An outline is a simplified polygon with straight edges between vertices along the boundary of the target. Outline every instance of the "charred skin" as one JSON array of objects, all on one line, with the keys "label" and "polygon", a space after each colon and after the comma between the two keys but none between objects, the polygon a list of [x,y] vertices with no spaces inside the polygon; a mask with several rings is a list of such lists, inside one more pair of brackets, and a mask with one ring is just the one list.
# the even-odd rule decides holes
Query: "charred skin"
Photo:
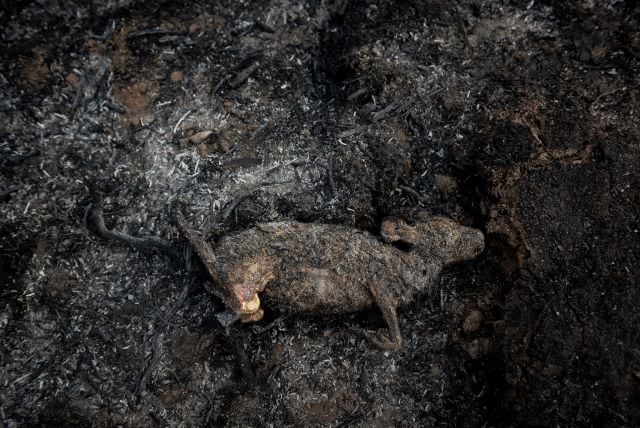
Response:
[{"label": "charred skin", "polygon": [[[234,299],[238,302],[249,300],[257,293],[267,306],[279,312],[315,314],[319,315],[347,313],[368,308],[373,305],[373,300],[363,279],[378,271],[383,273],[388,267],[381,263],[369,263],[374,256],[369,247],[376,240],[370,235],[335,226],[302,224],[289,222],[264,224],[256,228],[222,239],[216,248],[217,257],[213,268],[222,274],[223,281],[234,291]],[[367,272],[361,272],[363,263],[371,265]],[[388,253],[389,265],[394,256]],[[263,275],[251,274],[252,270]],[[266,281],[259,281],[261,277]]]},{"label": "charred skin", "polygon": [[404,251],[380,241],[369,233],[341,226],[287,222],[261,224],[251,229],[223,238],[213,250],[207,243],[199,242],[198,235],[188,231],[187,237],[203,260],[219,291],[225,295],[229,309],[237,314],[243,322],[257,321],[263,317],[262,303],[280,313],[319,315],[345,314],[378,306],[389,328],[388,334],[371,337],[372,341],[386,349],[398,349],[403,345],[396,316],[396,306],[412,301],[415,295],[434,285],[443,267],[451,263],[474,258],[483,250],[484,240],[481,232],[460,225],[448,219],[433,216],[428,222],[410,226],[400,220],[388,220],[383,223],[381,233],[386,243],[403,242],[413,247],[412,251]]}]

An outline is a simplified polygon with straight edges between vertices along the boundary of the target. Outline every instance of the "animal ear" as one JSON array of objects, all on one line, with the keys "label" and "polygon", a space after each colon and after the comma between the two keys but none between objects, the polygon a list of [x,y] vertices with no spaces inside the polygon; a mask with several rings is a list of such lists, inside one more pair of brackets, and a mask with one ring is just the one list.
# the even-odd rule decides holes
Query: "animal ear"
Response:
[{"label": "animal ear", "polygon": [[388,219],[383,221],[381,228],[381,235],[384,241],[388,243],[403,243],[411,245],[417,244],[419,240],[419,235],[415,229],[415,228],[409,225],[402,220],[398,219]]}]

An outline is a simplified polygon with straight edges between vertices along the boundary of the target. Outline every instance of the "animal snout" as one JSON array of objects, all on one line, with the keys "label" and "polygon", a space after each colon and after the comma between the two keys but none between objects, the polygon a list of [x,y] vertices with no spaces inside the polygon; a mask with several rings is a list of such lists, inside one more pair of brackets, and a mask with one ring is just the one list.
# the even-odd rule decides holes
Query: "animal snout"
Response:
[{"label": "animal snout", "polygon": [[471,260],[480,254],[484,249],[484,235],[480,230],[472,228],[461,226],[462,230],[461,230],[459,246],[458,248],[459,252],[457,255],[460,260]]}]

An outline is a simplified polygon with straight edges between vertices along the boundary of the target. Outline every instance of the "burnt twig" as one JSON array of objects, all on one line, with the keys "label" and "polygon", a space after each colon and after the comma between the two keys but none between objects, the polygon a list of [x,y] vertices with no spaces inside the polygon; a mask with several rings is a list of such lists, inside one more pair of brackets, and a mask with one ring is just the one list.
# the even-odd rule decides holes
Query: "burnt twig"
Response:
[{"label": "burnt twig", "polygon": [[22,188],[18,186],[9,186],[7,189],[0,191],[0,198],[2,198],[11,194],[12,193],[16,192]]},{"label": "burnt twig", "polygon": [[237,359],[238,365],[244,379],[249,387],[255,386],[257,382],[249,360],[244,349],[239,342],[233,332],[227,330],[225,331],[226,337],[232,348],[235,355]]},{"label": "burnt twig", "polygon": [[589,109],[592,114],[595,110],[595,108],[602,98],[612,95],[618,92],[618,91],[622,91],[625,89],[622,89],[618,88],[611,91],[604,92],[598,95],[592,103],[590,104]]},{"label": "burnt twig", "polygon": [[367,89],[365,88],[361,88],[352,93],[347,97],[347,101],[351,101],[367,93]]},{"label": "burnt twig", "polygon": [[393,102],[383,109],[373,114],[372,118],[372,122],[376,122],[380,120],[388,115],[394,110],[395,110],[397,106],[396,103],[393,103]]},{"label": "burnt twig", "polygon": [[79,83],[77,88],[76,91],[71,109],[74,115],[79,106],[82,98],[83,98],[84,91],[87,85],[87,79],[83,76],[82,76]]},{"label": "burnt twig", "polygon": [[211,96],[214,96],[223,85],[229,80],[230,76],[226,76],[220,80],[212,90],[211,92]]},{"label": "burnt twig", "polygon": [[228,218],[232,214],[235,209],[242,201],[250,196],[254,193],[259,190],[265,186],[257,186],[257,187],[241,193],[232,201],[229,204],[225,209],[222,216],[223,220]]},{"label": "burnt twig", "polygon": [[285,316],[287,315],[280,315],[274,320],[270,323],[264,327],[258,328],[255,330],[255,334],[259,335],[264,333],[272,329],[283,322],[287,317]]},{"label": "burnt twig", "polygon": [[272,26],[266,22],[262,20],[256,20],[255,23],[262,31],[270,33],[275,33],[276,29]]},{"label": "burnt twig", "polygon": [[102,205],[102,201],[99,200],[92,205],[91,214],[98,233],[103,238],[109,240],[115,240],[126,243],[135,248],[150,251],[148,250],[170,253],[174,253],[175,244],[171,242],[155,236],[142,237],[134,237],[118,231],[107,229],[104,222],[104,217]]},{"label": "burnt twig", "polygon": [[412,188],[408,186],[401,185],[397,187],[415,198],[420,201],[424,201],[428,199],[427,198]]},{"label": "burnt twig", "polygon": [[35,148],[24,154],[17,154],[3,155],[1,164],[0,162],[0,167],[4,167],[8,165],[14,165],[25,160],[35,156],[40,153],[39,149]]},{"label": "burnt twig", "polygon": [[249,78],[249,76],[257,70],[259,66],[259,62],[254,62],[244,69],[239,72],[228,84],[233,88],[240,86],[243,82]]},{"label": "burnt twig", "polygon": [[368,128],[365,126],[357,126],[359,127],[352,128],[341,132],[337,134],[337,138],[345,138],[365,131]]},{"label": "burnt twig", "polygon": [[372,122],[377,122],[395,112],[400,113],[407,111],[415,102],[419,100],[423,102],[431,97],[444,90],[444,88],[437,88],[428,92],[422,96],[413,96],[408,99],[404,103],[400,104],[393,102],[383,109],[373,114]]},{"label": "burnt twig", "polygon": [[224,168],[238,168],[243,167],[248,168],[257,166],[262,163],[262,158],[252,157],[243,157],[239,158],[232,159],[226,162],[221,166]]},{"label": "burnt twig", "polygon": [[131,32],[127,34],[126,39],[131,40],[135,38],[150,36],[157,36],[176,35],[180,35],[181,33],[177,31],[162,29],[145,29]]},{"label": "burnt twig", "polygon": [[117,113],[122,114],[126,113],[126,109],[122,106],[119,104],[113,102],[107,101],[106,101],[102,104],[106,107],[110,110],[111,110]]},{"label": "burnt twig", "polygon": [[133,405],[137,404],[141,395],[144,391],[153,371],[158,363],[159,355],[159,340],[166,327],[175,314],[183,305],[188,295],[190,284],[188,281],[183,288],[175,303],[164,316],[159,317],[152,340],[152,354],[149,362],[141,374],[134,390],[133,397]]},{"label": "burnt twig", "polygon": [[226,301],[222,290],[223,284],[221,279],[217,272],[212,269],[212,264],[215,259],[215,255],[211,247],[206,240],[203,239],[200,233],[192,228],[187,222],[181,210],[180,201],[175,200],[173,204],[173,214],[177,225],[181,233],[187,240],[201,260],[210,277],[213,282],[213,286],[206,289],[210,292],[223,301]]},{"label": "burnt twig", "polygon": [[443,87],[439,87],[441,88],[437,88],[433,89],[422,96],[419,96],[417,99],[423,103],[428,99],[439,93],[444,91],[446,89]]},{"label": "burnt twig", "polygon": [[333,164],[332,160],[329,160],[327,166],[329,183],[332,193],[333,197],[336,198],[337,196],[337,192],[334,180],[333,173]]}]

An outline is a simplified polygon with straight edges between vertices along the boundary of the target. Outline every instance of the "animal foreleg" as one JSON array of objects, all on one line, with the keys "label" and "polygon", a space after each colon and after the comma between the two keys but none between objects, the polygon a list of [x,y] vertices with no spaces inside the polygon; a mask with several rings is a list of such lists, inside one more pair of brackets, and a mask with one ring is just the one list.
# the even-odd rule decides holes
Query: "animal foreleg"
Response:
[{"label": "animal foreleg", "polygon": [[384,320],[387,325],[387,330],[386,334],[381,331],[368,335],[369,340],[379,347],[385,350],[394,351],[401,349],[405,343],[401,334],[397,317],[397,303],[387,294],[380,290],[377,284],[369,284],[369,289],[374,299],[382,314]]}]

